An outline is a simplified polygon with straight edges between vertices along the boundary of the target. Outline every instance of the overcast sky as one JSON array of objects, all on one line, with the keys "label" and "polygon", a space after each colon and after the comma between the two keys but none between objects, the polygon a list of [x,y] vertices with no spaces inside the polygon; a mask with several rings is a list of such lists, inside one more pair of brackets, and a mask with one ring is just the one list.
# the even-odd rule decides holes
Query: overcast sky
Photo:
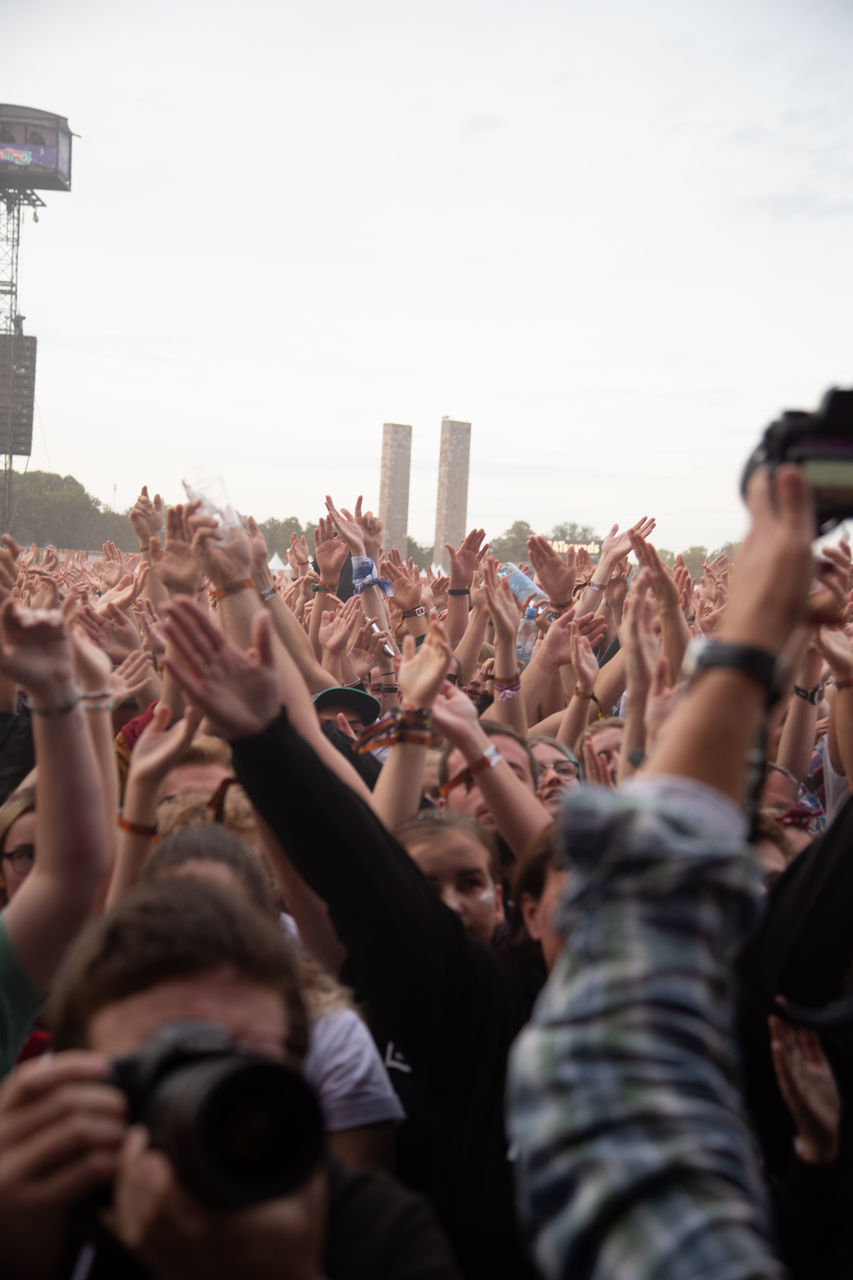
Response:
[{"label": "overcast sky", "polygon": [[469,522],[496,535],[518,518],[545,532],[562,519],[605,527],[655,514],[659,546],[714,545],[743,531],[737,476],[762,427],[784,407],[814,407],[829,384],[853,384],[853,83],[849,74],[853,10],[850,0],[305,0],[116,3],[112,0],[34,0],[5,6],[0,57],[1,99],[65,114],[75,134],[71,195],[46,193],[48,208],[22,234],[19,303],[39,344],[33,467],[74,474],[100,499],[123,510],[144,481],[177,502],[184,469],[208,461],[225,474],[235,506],[258,517],[320,515],[325,491],[347,506],[359,491],[377,504],[382,421],[414,426],[410,533],[432,542],[441,415],[473,422]]}]

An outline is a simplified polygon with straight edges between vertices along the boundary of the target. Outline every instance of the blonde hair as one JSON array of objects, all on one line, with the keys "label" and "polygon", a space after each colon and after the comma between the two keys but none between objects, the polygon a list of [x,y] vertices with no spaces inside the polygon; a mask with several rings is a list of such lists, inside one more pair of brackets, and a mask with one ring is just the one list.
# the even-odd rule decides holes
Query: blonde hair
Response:
[{"label": "blonde hair", "polygon": [[32,785],[24,785],[13,791],[0,808],[0,851],[2,851],[8,831],[16,820],[27,813],[35,812],[36,806],[36,788]]}]

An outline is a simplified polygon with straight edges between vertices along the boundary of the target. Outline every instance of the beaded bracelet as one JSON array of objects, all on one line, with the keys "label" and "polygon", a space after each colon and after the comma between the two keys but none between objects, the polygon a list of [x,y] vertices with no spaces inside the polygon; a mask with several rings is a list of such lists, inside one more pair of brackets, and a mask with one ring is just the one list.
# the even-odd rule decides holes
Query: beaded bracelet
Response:
[{"label": "beaded bracelet", "polygon": [[82,700],[84,710],[91,711],[98,711],[103,710],[112,711],[115,706],[114,700],[111,696],[95,697],[88,695]]}]

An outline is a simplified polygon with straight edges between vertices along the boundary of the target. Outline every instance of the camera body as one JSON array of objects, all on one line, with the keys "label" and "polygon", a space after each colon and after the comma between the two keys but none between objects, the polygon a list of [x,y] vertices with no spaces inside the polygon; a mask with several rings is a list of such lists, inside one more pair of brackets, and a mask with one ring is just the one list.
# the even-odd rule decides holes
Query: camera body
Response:
[{"label": "camera body", "polygon": [[206,1024],[188,1022],[164,1025],[156,1030],[134,1054],[114,1060],[109,1081],[127,1095],[129,1122],[146,1125],[153,1145],[165,1152],[182,1184],[205,1204],[233,1210],[281,1197],[303,1186],[323,1158],[324,1122],[313,1091],[294,1069],[241,1048],[224,1029]]},{"label": "camera body", "polygon": [[817,412],[786,411],[766,428],[762,439],[747,462],[741,482],[741,492],[745,495],[748,480],[757,467],[765,465],[772,469],[785,462],[795,463],[802,468],[814,491],[816,515],[819,532],[826,533],[846,518],[853,516],[853,391],[833,388],[826,393]]}]

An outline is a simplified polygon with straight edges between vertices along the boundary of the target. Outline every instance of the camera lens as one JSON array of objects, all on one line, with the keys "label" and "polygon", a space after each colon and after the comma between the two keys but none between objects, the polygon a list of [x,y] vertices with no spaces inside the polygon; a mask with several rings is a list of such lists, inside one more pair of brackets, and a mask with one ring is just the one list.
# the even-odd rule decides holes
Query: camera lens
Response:
[{"label": "camera lens", "polygon": [[230,1208],[245,1206],[286,1195],[304,1184],[318,1164],[323,1150],[323,1122],[318,1103],[309,1087],[299,1075],[283,1065],[233,1054],[208,1058],[178,1066],[159,1081],[145,1116],[153,1140],[169,1157],[180,1180],[204,1202]]}]

